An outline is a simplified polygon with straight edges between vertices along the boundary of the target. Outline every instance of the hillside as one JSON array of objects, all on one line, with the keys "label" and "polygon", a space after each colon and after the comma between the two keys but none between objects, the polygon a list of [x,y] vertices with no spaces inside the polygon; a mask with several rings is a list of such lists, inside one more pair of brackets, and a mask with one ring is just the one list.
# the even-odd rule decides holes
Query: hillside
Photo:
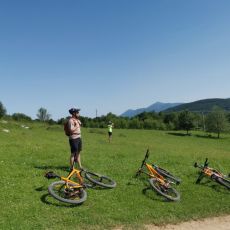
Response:
[{"label": "hillside", "polygon": [[120,115],[120,116],[127,117],[133,117],[143,112],[154,112],[152,111],[159,112],[165,110],[169,108],[177,106],[183,104],[181,103],[167,103],[157,102],[145,108],[141,108],[133,110],[134,109],[130,109]]},{"label": "hillside", "polygon": [[164,112],[176,112],[184,110],[187,110],[195,112],[210,112],[214,106],[217,106],[225,110],[226,111],[230,111],[230,98],[226,99],[214,98],[210,99],[206,99],[195,101],[190,103],[186,103],[164,110]]}]

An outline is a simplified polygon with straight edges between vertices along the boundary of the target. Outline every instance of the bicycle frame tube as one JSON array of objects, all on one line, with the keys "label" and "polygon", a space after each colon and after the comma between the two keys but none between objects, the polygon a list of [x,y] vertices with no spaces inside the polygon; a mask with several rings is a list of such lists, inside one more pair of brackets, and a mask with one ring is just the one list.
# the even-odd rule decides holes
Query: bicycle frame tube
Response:
[{"label": "bicycle frame tube", "polygon": [[[149,151],[148,149],[147,152],[143,161],[141,167],[138,171],[139,172],[141,172],[149,176],[150,177],[154,178],[161,184],[165,186],[168,186],[169,185],[168,181],[153,168],[153,166],[147,163],[146,162],[147,159],[149,155],[148,153]],[[143,167],[144,165],[147,169],[148,171],[147,173],[144,169],[143,171]]]},{"label": "bicycle frame tube", "polygon": [[[77,188],[82,187],[83,179],[80,174],[80,171],[75,169],[73,169],[70,174],[66,177],[61,177],[61,180],[65,181],[67,183],[71,183],[73,186],[70,187]],[[79,179],[79,183],[76,182],[71,180],[71,178],[73,175],[77,175],[75,176]]]},{"label": "bicycle frame tube", "polygon": [[214,174],[217,176],[219,176],[223,177],[223,175],[217,171],[211,168],[207,167],[203,169],[204,174],[210,177]]},{"label": "bicycle frame tube", "polygon": [[164,177],[157,172],[150,164],[147,163],[145,164],[150,173],[151,178],[152,177],[156,177],[162,180],[163,181],[164,181]]}]

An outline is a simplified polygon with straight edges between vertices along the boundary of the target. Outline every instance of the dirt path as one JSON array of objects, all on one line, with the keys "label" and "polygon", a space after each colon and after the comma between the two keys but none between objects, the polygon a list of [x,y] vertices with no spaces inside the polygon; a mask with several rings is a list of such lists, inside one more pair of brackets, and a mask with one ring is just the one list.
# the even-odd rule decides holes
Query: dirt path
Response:
[{"label": "dirt path", "polygon": [[[226,216],[224,216],[218,217],[208,218],[200,220],[184,222],[176,225],[169,224],[169,225],[162,226],[150,225],[145,225],[143,228],[143,229],[148,230],[230,230],[230,215]],[[114,228],[114,230],[125,230],[125,228],[121,227]]]},{"label": "dirt path", "polygon": [[147,230],[230,230],[230,215],[226,216],[218,217],[211,218],[208,218],[201,220],[184,222],[177,225],[167,225],[163,226],[147,225],[145,226]]}]

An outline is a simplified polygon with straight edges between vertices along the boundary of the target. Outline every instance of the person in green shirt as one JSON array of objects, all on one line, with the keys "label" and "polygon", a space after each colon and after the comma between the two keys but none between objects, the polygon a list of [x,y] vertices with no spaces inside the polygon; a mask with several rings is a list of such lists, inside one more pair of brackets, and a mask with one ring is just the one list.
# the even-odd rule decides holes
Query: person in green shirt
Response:
[{"label": "person in green shirt", "polygon": [[109,122],[108,127],[108,136],[109,144],[111,142],[112,138],[112,129],[114,125],[113,124],[110,120]]}]

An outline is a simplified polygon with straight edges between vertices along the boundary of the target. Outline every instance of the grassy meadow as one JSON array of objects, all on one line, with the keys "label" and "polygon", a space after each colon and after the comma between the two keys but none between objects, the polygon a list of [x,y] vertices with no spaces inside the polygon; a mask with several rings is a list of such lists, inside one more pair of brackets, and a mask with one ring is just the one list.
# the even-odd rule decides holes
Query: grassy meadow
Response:
[{"label": "grassy meadow", "polygon": [[[144,224],[155,224],[160,225],[168,223],[175,223],[193,219],[230,214],[230,192],[219,185],[206,180],[200,185],[195,184],[199,170],[193,167],[195,161],[203,163],[207,156],[210,162],[210,166],[218,169],[225,174],[230,173],[230,135],[221,135],[221,139],[207,138],[203,132],[192,132],[191,136],[180,135],[183,132],[172,132],[148,130],[122,130],[114,129],[112,143],[108,143],[106,129],[82,129],[83,149],[81,156],[83,166],[88,169],[109,176],[117,182],[117,187],[111,190],[87,189],[88,198],[82,205],[74,206],[57,201],[48,194],[47,186],[54,180],[48,180],[43,176],[46,171],[51,170],[66,177],[69,164],[69,146],[68,141],[61,126],[50,126],[38,123],[26,124],[31,129],[25,129],[21,123],[9,122],[5,124],[0,122],[0,171],[1,175],[0,204],[1,209],[0,222],[0,229],[111,229],[116,227],[123,226],[127,229],[143,229]],[[167,169],[183,180],[177,189],[181,194],[181,202],[169,202],[149,189],[148,181],[145,175],[137,179],[133,177],[142,162],[147,148],[150,150],[149,162],[153,162],[162,167]],[[3,132],[2,129],[10,129],[9,133]]]}]

